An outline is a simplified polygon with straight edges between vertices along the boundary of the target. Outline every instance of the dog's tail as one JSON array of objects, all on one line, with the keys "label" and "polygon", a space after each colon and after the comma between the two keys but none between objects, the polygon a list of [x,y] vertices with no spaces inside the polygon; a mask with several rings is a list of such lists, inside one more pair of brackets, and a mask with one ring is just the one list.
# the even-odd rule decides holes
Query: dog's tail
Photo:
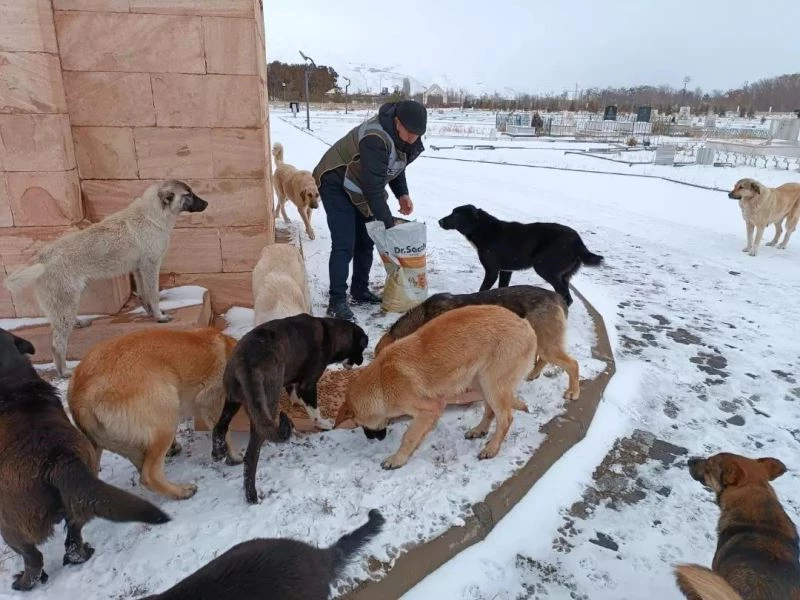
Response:
[{"label": "dog's tail", "polygon": [[385,523],[385,519],[377,509],[371,509],[368,514],[368,522],[355,530],[341,537],[329,550],[333,553],[332,562],[333,577],[336,577],[357,552],[381,531]]},{"label": "dog's tail", "polygon": [[20,269],[7,276],[5,280],[5,287],[12,292],[16,292],[29,286],[41,276],[45,270],[45,265],[41,263],[33,263],[35,264]]},{"label": "dog's tail", "polygon": [[276,164],[282,164],[284,159],[284,149],[282,144],[278,142],[274,142],[272,149],[272,154],[275,160]]},{"label": "dog's tail", "polygon": [[702,600],[742,600],[741,596],[721,577],[708,568],[693,564],[684,564],[676,567],[675,573],[679,588],[687,597],[698,598]]},{"label": "dog's tail", "polygon": [[[279,409],[279,394],[283,380],[283,373],[271,381],[263,371],[240,368],[236,370],[236,378],[244,398],[244,403],[249,417],[258,430],[267,436],[268,440],[275,443],[287,441],[291,437],[292,429],[292,424],[288,417]],[[277,411],[277,421],[269,412],[274,406]],[[276,391],[274,398],[268,398],[268,392]]]},{"label": "dog's tail", "polygon": [[603,262],[604,258],[603,256],[595,254],[589,251],[582,239],[578,238],[578,253],[581,261],[584,265],[591,266],[595,266],[599,265]]},{"label": "dog's tail", "polygon": [[47,479],[60,493],[68,515],[81,516],[88,518],[94,516],[118,522],[140,522],[152,524],[162,524],[170,521],[170,517],[148,501],[99,480],[76,455],[68,455],[57,459]]}]

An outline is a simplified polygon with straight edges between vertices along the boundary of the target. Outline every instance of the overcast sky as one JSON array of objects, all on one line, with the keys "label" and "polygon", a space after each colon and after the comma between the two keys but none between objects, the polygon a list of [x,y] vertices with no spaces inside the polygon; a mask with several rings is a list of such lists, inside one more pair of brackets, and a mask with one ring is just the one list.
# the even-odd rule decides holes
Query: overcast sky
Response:
[{"label": "overcast sky", "polygon": [[300,48],[318,63],[336,67],[350,62],[370,64],[409,75],[429,84],[445,78],[473,92],[500,90],[509,87],[519,93],[571,90],[595,86],[620,86],[667,83],[679,88],[685,75],[691,76],[690,88],[725,89],[762,78],[800,70],[800,0],[560,0],[502,0],[475,2],[468,0],[265,0],[268,60],[300,62]]}]

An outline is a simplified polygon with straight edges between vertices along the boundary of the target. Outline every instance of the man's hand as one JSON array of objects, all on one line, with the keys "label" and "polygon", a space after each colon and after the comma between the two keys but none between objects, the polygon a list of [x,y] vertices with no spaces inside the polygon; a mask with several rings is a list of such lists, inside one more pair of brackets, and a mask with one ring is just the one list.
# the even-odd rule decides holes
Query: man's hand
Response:
[{"label": "man's hand", "polygon": [[398,198],[399,206],[399,212],[404,215],[410,215],[413,211],[413,203],[409,195],[403,195]]}]

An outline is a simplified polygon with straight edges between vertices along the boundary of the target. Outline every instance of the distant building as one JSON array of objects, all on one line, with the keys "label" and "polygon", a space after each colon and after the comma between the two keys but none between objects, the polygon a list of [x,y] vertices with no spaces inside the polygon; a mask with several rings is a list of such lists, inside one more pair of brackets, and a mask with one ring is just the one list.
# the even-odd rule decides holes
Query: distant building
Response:
[{"label": "distant building", "polygon": [[423,91],[423,104],[426,106],[445,106],[448,102],[447,92],[437,84],[433,84]]}]

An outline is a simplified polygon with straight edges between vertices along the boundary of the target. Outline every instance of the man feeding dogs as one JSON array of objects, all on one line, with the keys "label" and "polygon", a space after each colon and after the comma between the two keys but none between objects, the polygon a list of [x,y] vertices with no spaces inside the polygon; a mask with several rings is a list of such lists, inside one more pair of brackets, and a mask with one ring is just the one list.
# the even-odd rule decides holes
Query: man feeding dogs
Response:
[{"label": "man feeding dogs", "polygon": [[346,300],[347,280],[350,262],[354,262],[350,289],[351,299],[354,304],[380,304],[381,298],[369,290],[368,281],[373,258],[373,243],[364,224],[369,220],[376,219],[382,221],[388,230],[395,224],[387,201],[388,195],[385,189],[387,183],[398,200],[401,214],[408,215],[413,211],[413,204],[409,194],[404,171],[424,150],[420,137],[426,132],[427,112],[424,106],[416,101],[406,100],[382,105],[377,115],[356,127],[334,144],[323,156],[312,173],[319,188],[331,236],[331,253],[329,261],[330,295],[327,315],[353,321],[355,317]]}]

